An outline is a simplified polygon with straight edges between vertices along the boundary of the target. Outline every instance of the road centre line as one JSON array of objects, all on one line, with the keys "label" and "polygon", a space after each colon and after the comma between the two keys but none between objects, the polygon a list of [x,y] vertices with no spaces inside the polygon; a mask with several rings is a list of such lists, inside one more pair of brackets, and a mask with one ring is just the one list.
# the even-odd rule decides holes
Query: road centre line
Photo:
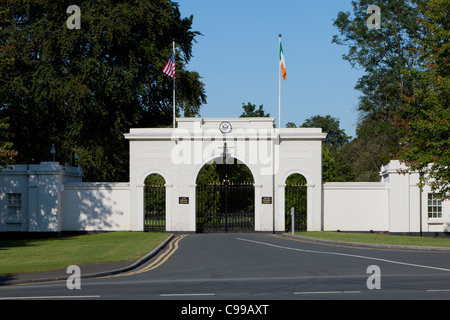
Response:
[{"label": "road centre line", "polygon": [[313,292],[309,291],[311,292],[294,292],[295,295],[299,295],[306,294],[306,295],[311,294],[348,294],[361,293],[361,291],[316,291],[318,292],[311,291]]},{"label": "road centre line", "polygon": [[194,296],[215,296],[215,293],[187,293],[183,294],[161,294],[158,296],[165,297],[174,297],[181,296],[185,297]]},{"label": "road centre line", "polygon": [[182,235],[178,237],[175,240],[170,242],[168,250],[152,263],[142,269],[128,273],[124,274],[121,275],[123,276],[127,276],[134,275],[146,272],[155,269],[160,266],[164,263],[176,252],[178,248],[178,244],[183,238],[187,236],[188,235]]},{"label": "road centre line", "polygon": [[237,240],[249,242],[262,245],[283,249],[301,252],[312,253],[325,254],[341,256],[352,257],[356,258],[372,260],[396,264],[409,266],[423,268],[436,270],[450,272],[450,269],[443,268],[416,264],[402,262],[391,260],[366,256],[350,254],[322,251],[309,250],[289,247],[277,245],[269,243],[263,242],[247,239],[240,238],[236,238]]},{"label": "road centre line", "polygon": [[450,292],[450,289],[428,289],[430,290],[425,290],[428,292]]}]

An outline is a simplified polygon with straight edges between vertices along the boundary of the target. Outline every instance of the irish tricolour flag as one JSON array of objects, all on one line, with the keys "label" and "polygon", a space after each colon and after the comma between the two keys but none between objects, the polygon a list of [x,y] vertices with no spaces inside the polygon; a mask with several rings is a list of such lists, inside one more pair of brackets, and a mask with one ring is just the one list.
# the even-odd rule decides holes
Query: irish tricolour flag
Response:
[{"label": "irish tricolour flag", "polygon": [[286,65],[283,50],[281,40],[280,43],[280,51],[279,55],[280,59],[280,63],[282,74],[283,80],[286,80]]}]

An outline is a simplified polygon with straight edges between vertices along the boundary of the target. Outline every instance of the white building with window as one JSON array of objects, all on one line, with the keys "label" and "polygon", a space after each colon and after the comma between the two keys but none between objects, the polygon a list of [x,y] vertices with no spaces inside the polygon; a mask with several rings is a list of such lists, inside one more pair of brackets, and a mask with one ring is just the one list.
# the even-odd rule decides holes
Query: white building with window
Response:
[{"label": "white building with window", "polygon": [[81,182],[83,174],[80,167],[62,166],[55,162],[46,162],[36,165],[16,165],[11,168],[4,169],[0,175],[0,231],[46,232],[58,232],[63,230],[63,214],[64,210],[63,206],[64,186],[70,183],[77,182]]},{"label": "white building with window", "polygon": [[435,235],[450,234],[450,201],[441,201],[437,195],[431,191],[431,187],[426,186],[422,189],[418,187],[419,174],[414,172],[402,174],[398,171],[408,169],[398,161],[394,160],[381,168],[380,177],[380,182],[358,183],[349,182],[345,183],[324,183],[324,230],[361,231],[385,231],[395,234],[405,234],[418,235],[422,234]]}]

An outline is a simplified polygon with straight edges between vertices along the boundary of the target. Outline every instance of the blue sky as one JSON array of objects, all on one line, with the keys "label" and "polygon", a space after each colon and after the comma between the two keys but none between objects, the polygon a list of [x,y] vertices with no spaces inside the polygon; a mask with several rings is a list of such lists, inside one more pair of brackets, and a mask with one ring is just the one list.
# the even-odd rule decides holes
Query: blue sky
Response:
[{"label": "blue sky", "polygon": [[341,58],[347,51],[347,47],[331,44],[332,36],[339,33],[332,24],[339,11],[352,11],[351,0],[317,0],[313,1],[295,0],[229,0],[225,1],[213,0],[174,0],[179,3],[182,17],[194,15],[193,30],[201,32],[193,49],[193,57],[188,66],[189,70],[199,72],[206,87],[207,101],[200,111],[202,117],[239,117],[242,113],[242,104],[249,102],[258,105],[264,105],[265,112],[276,118],[278,126],[278,84],[279,52],[278,33],[282,33],[282,41],[287,67],[287,81],[282,81],[281,92],[281,126],[285,128],[286,122],[293,122],[300,126],[307,118],[316,115],[330,115],[339,119],[341,126],[347,134],[354,137],[358,115],[355,110],[358,100],[359,92],[354,89],[357,81],[362,74],[361,70],[352,69],[349,63]]}]

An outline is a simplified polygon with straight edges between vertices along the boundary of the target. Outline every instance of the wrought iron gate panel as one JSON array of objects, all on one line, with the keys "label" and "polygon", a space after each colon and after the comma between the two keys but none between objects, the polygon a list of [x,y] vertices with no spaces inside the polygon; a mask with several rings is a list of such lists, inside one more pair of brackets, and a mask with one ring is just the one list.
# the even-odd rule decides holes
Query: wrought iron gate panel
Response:
[{"label": "wrought iron gate panel", "polygon": [[165,224],[166,220],[165,203],[166,198],[165,189],[164,185],[146,185],[144,188],[144,231],[165,232],[166,230]]},{"label": "wrought iron gate panel", "polygon": [[285,231],[291,231],[291,208],[294,207],[294,227],[295,231],[307,231],[307,187],[304,185],[287,185],[285,188]]},{"label": "wrought iron gate panel", "polygon": [[205,185],[197,186],[196,196],[197,232],[245,232],[254,231],[254,187],[252,184],[238,185],[215,184],[211,185]]}]

